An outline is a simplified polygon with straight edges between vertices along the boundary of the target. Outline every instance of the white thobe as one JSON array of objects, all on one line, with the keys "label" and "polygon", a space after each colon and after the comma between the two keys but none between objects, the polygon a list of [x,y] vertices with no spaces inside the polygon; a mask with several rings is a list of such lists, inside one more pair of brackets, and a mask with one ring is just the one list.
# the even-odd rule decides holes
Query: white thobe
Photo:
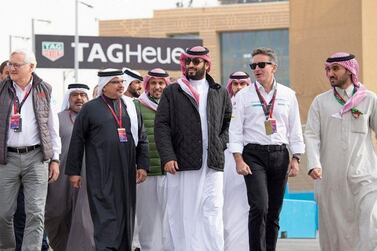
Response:
[{"label": "white thobe", "polygon": [[[224,231],[224,251],[249,251],[248,223],[249,205],[248,203],[246,185],[244,180],[244,176],[238,174],[236,170],[236,164],[232,153],[227,148],[224,152],[225,159],[224,170],[224,205],[223,209]],[[234,107],[234,97],[232,97],[232,104]]]},{"label": "white thobe", "polygon": [[315,98],[310,108],[305,133],[309,170],[315,167],[322,167],[322,179],[315,182],[315,188],[319,209],[319,227],[320,245],[322,251],[364,251],[377,250],[377,161],[371,139],[371,129],[377,132],[377,98],[375,94],[368,91],[366,97],[356,108],[363,113],[359,118],[354,118],[350,111],[344,114],[341,118],[337,115],[342,106],[336,100],[331,89]]},{"label": "white thobe", "polygon": [[166,178],[165,174],[160,176],[148,176],[144,182],[137,185],[137,199],[136,203],[137,227],[137,234],[141,250],[146,251],[165,251],[164,246],[164,242],[167,233],[165,224],[166,220]]},{"label": "white thobe", "polygon": [[192,86],[197,90],[200,96],[199,106],[199,111],[202,129],[203,153],[203,161],[200,170],[178,172],[175,175],[167,174],[167,213],[168,229],[169,233],[166,244],[167,250],[172,251],[224,251],[222,211],[223,209],[223,173],[208,168],[207,163],[208,136],[207,115],[207,109],[208,82],[205,79],[197,81],[191,81]]}]

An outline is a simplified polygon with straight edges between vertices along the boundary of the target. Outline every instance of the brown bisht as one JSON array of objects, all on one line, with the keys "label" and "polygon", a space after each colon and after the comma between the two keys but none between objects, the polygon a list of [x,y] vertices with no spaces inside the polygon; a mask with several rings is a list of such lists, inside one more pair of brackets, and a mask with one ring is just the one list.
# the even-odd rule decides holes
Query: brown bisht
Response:
[{"label": "brown bisht", "polygon": [[62,148],[60,159],[61,165],[60,176],[56,182],[49,184],[46,206],[45,223],[45,227],[48,234],[50,245],[54,251],[90,251],[94,250],[93,225],[90,213],[87,193],[85,171],[85,163],[83,163],[81,176],[82,176],[80,189],[74,189],[69,182],[68,176],[64,175],[67,156],[73,128],[72,118],[76,115],[68,110],[66,110],[59,113],[59,133],[61,138]]}]

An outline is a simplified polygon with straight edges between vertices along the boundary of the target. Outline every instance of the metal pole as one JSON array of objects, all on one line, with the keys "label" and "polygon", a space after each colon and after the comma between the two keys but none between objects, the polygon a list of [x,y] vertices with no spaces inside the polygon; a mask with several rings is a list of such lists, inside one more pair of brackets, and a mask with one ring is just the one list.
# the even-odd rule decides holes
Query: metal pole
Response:
[{"label": "metal pole", "polygon": [[35,47],[35,20],[36,19],[32,18],[32,23],[31,32],[32,48],[33,53],[35,54],[35,50],[36,52]]},{"label": "metal pole", "polygon": [[78,31],[78,7],[79,1],[77,0],[75,0],[75,31],[74,42],[75,46],[74,51],[74,69],[75,81],[77,84],[78,80],[78,70],[79,66],[78,57],[78,46],[79,42]]},{"label": "metal pole", "polygon": [[46,23],[51,24],[51,21],[46,19],[42,19],[32,18],[31,21],[32,21],[31,34],[32,46],[32,50],[34,54],[36,53],[36,49],[35,36],[35,23],[38,22],[42,22]]},{"label": "metal pole", "polygon": [[12,52],[12,35],[9,35],[9,57]]}]

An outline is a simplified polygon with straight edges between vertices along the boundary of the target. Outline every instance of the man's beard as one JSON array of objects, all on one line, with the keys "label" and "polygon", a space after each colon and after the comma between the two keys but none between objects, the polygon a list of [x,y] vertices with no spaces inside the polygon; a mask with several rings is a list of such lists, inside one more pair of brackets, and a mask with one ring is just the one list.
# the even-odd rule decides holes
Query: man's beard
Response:
[{"label": "man's beard", "polygon": [[205,66],[201,67],[203,68],[196,69],[196,71],[194,75],[191,74],[190,76],[189,71],[190,70],[186,69],[186,77],[189,79],[195,80],[199,80],[203,79],[206,73],[205,68]]},{"label": "man's beard", "polygon": [[130,88],[129,91],[131,95],[135,98],[138,98],[141,94],[139,91],[141,90],[135,90],[137,89]]},{"label": "man's beard", "polygon": [[[334,78],[330,80],[331,86],[336,87],[343,88],[344,84],[345,85],[347,81],[348,80],[343,78],[339,78],[337,79]],[[334,81],[331,81],[332,80]]]}]

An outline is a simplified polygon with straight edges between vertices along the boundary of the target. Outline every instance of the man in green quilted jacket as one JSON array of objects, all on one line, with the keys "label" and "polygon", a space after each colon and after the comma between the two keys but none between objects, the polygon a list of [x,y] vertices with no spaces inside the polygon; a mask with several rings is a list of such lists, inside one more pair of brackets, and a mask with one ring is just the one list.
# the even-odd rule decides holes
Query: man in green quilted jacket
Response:
[{"label": "man in green quilted jacket", "polygon": [[144,124],[146,129],[149,143],[150,167],[150,171],[145,182],[137,186],[137,200],[136,211],[138,228],[138,232],[140,244],[143,251],[159,250],[163,250],[163,243],[165,231],[163,226],[166,205],[165,192],[165,182],[166,178],[161,164],[159,155],[157,151],[154,136],[154,124],[155,116],[161,95],[164,89],[169,83],[169,75],[164,69],[156,68],[149,71],[143,80],[145,92],[138,98],[140,105],[138,107],[141,111],[144,120]]}]

